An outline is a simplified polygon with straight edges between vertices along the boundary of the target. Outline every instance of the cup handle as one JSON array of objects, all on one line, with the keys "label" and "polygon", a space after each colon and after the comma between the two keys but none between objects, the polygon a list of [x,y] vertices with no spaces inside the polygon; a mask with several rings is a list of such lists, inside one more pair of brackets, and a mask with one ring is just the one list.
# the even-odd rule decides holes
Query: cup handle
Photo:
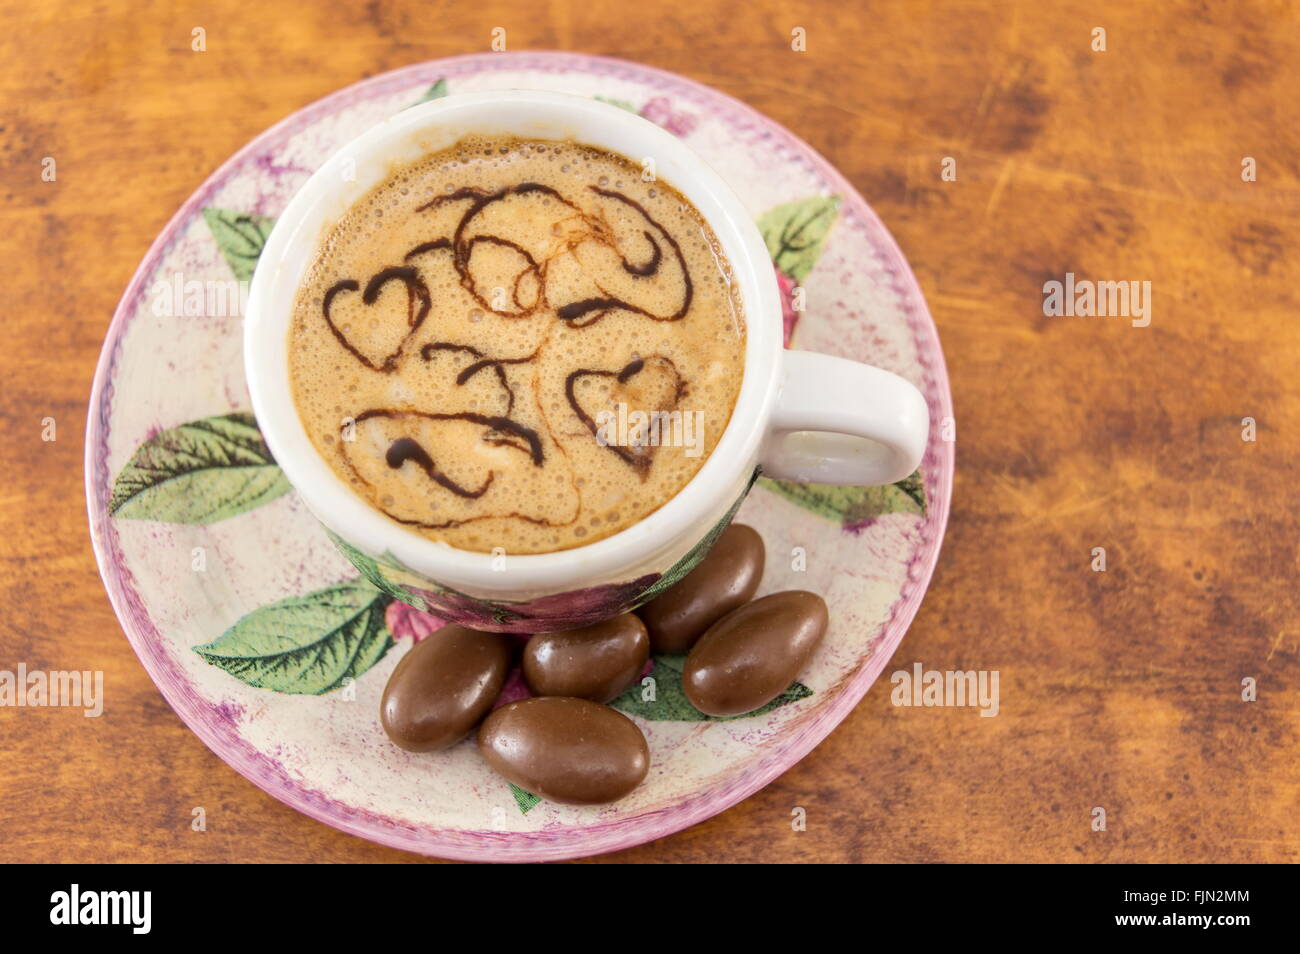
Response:
[{"label": "cup handle", "polygon": [[910,475],[922,460],[928,439],[929,411],[923,395],[910,382],[885,370],[830,355],[793,350],[784,352],[783,382],[760,458],[763,475],[792,481],[846,485],[875,485],[892,483]]}]

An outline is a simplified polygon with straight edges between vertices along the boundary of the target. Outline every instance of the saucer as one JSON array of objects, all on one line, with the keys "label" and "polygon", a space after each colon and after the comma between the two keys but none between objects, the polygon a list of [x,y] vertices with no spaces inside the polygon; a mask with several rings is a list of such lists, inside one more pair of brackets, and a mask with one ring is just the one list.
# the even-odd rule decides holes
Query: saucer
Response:
[{"label": "saucer", "polygon": [[[86,482],[92,538],[106,589],[133,649],[172,708],[219,757],[274,797],[338,829],[405,850],[464,860],[544,861],[615,851],[668,835],[732,807],[796,763],[845,717],[882,671],[916,613],[935,566],[948,512],[955,455],[945,425],[953,413],[938,334],[903,254],[867,203],[823,158],[783,128],[724,94],[652,67],[568,53],[488,53],[420,64],[366,80],[307,107],[262,134],[222,166],[179,210],[147,253],[112,319],[94,381],[87,429]],[[400,656],[440,624],[365,582],[335,548],[276,467],[251,415],[242,362],[240,284],[248,280],[276,217],[314,169],[340,146],[388,116],[425,98],[499,88],[546,89],[596,97],[637,112],[685,140],[732,185],[761,228],[779,276],[787,345],[868,362],[904,376],[926,395],[933,424],[921,470],[895,485],[870,489],[796,485],[759,478],[736,517],[763,534],[768,562],[760,593],[806,588],[826,597],[832,622],[825,641],[799,682],[755,714],[721,720],[700,715],[682,697],[679,656],[653,659],[654,699],[635,686],[613,703],[644,729],[653,761],[646,782],[620,802],[591,808],[553,804],[510,785],[485,766],[471,739],[441,753],[415,755],[390,744],[379,725],[379,698]],[[506,693],[525,692],[516,676]]]}]

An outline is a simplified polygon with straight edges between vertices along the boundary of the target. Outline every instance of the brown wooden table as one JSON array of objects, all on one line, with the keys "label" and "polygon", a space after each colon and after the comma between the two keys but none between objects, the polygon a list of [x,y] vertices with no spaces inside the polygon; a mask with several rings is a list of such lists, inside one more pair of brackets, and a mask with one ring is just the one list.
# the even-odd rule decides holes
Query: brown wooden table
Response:
[{"label": "brown wooden table", "polygon": [[[0,668],[104,669],[110,704],[100,720],[69,709],[0,709],[0,861],[410,861],[416,858],[349,837],[293,812],[234,773],[185,728],[157,692],[124,639],[97,577],[83,510],[82,437],[90,379],[113,308],[152,239],[209,172],[267,125],[345,84],[407,63],[487,48],[493,26],[506,26],[511,49],[559,48],[616,55],[684,73],[747,101],[810,141],[865,193],[909,255],[943,336],[958,417],[957,480],[948,538],[926,602],[890,668],[1000,669],[1002,713],[893,707],[885,679],[817,750],[761,793],[696,828],[605,861],[1296,861],[1300,856],[1298,493],[1300,343],[1300,23],[1295,5],[1277,3],[875,4],[700,0],[651,15],[620,0],[394,4],[98,3],[56,13],[8,0],[0,5],[0,169],[4,489],[0,494]],[[1122,319],[1044,317],[1042,284],[1069,271],[1083,278],[1152,282],[1152,324],[1141,329]],[[189,830],[194,804],[208,807],[208,831]],[[807,832],[790,831],[794,805],[808,809]],[[790,30],[807,30],[807,53],[790,51]],[[192,28],[206,29],[207,52],[190,52]],[[1107,548],[1107,571],[1091,570],[1093,547]],[[957,181],[940,179],[943,157],[957,159]],[[1257,680],[1258,701],[1242,702],[1242,679]],[[57,419],[57,441],[41,441],[44,417]],[[45,156],[57,159],[57,182],[41,180]],[[1242,181],[1243,156],[1256,159],[1257,181]],[[1256,441],[1242,441],[1242,418],[1257,421]],[[1096,806],[1107,809],[1107,831],[1090,827]],[[1091,49],[1097,26],[1106,28],[1106,52]]]}]

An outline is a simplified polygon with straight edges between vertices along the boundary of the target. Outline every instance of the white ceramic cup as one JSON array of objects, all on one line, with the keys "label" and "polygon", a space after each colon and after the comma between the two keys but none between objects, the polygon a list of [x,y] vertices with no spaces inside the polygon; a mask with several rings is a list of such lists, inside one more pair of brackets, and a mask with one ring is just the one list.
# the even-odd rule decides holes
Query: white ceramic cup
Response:
[{"label": "white ceramic cup", "polygon": [[[396,114],[344,147],[312,175],[279,218],[261,255],[251,287],[245,329],[245,362],[254,411],[268,445],[289,480],[341,549],[371,581],[418,608],[470,626],[513,632],[548,631],[605,619],[657,595],[702,557],[742,500],[757,473],[793,481],[861,485],[893,483],[918,467],[927,442],[929,419],[925,398],[907,381],[881,369],[827,355],[783,350],[780,294],[768,250],[750,214],[722,179],[684,144],[654,124],[628,111],[591,99],[549,92],[517,90],[463,94],[424,103]],[[730,421],[712,453],[688,485],[656,511],[624,530],[588,545],[547,554],[517,555],[465,551],[429,540],[374,508],[349,488],[314,449],[292,401],[288,361],[289,326],[296,292],[322,238],[350,206],[386,178],[394,167],[450,146],[467,134],[509,135],[534,139],[569,139],[623,155],[639,166],[652,157],[657,177],[684,194],[712,227],[738,282],[747,329],[743,381]]]}]

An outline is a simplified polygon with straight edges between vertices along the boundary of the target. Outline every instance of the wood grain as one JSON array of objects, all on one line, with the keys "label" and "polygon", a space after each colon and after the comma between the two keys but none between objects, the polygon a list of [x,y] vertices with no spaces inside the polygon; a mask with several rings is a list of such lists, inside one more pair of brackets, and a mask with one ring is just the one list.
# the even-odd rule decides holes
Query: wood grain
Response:
[{"label": "wood grain", "polygon": [[[1297,464],[1300,241],[1300,28],[1290,3],[871,4],[701,0],[631,17],[624,2],[285,4],[151,2],[86,4],[73,12],[7,0],[0,7],[0,169],[4,487],[0,495],[0,668],[104,669],[109,702],[102,719],[63,709],[0,709],[0,861],[419,861],[342,834],[294,813],[235,774],[188,732],[160,697],[124,640],[97,577],[84,517],[81,438],[92,372],[113,308],[151,240],[206,175],[260,130],[338,87],[402,64],[487,48],[493,26],[506,26],[511,49],[571,49],[626,57],[685,74],[749,102],[810,142],[855,182],[889,225],[915,268],[943,336],[958,417],[956,490],[947,541],[927,600],[891,667],[999,669],[1002,712],[894,707],[884,680],[820,748],[766,789],[717,819],[605,861],[1298,861],[1300,796]],[[1042,284],[1069,271],[1088,278],[1152,282],[1151,327],[1114,319],[1043,317]],[[807,29],[807,53],[790,51],[790,29]],[[190,810],[207,808],[208,831],[190,831]],[[194,26],[207,30],[207,53],[189,51]],[[1258,680],[1258,702],[1240,700],[1244,677]],[[1093,807],[1107,808],[1107,831],[1089,829]],[[1242,181],[1242,157],[1255,157],[1259,181]],[[1089,48],[1094,26],[1107,29],[1106,53]],[[807,809],[808,831],[791,831],[793,807]],[[44,156],[56,157],[58,181],[41,181]],[[1107,548],[1107,572],[1089,569],[1096,546]],[[43,417],[57,419],[57,441],[41,441]],[[1240,439],[1245,416],[1259,422],[1256,442]],[[941,181],[940,163],[957,159],[957,181]]]}]

